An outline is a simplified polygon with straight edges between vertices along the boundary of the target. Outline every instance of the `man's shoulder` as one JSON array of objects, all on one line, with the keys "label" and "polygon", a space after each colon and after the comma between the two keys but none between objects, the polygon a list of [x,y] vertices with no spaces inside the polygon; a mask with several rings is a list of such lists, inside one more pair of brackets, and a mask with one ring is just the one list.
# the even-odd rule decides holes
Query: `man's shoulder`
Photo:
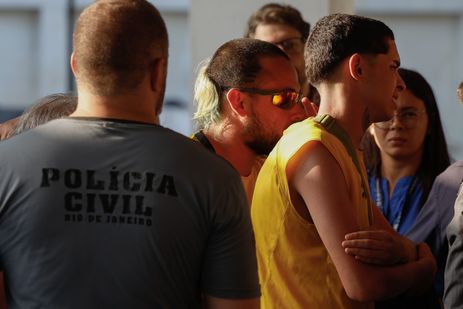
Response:
[{"label": "man's shoulder", "polygon": [[455,162],[447,168],[447,169],[437,176],[435,183],[436,186],[450,186],[456,189],[458,189],[460,184],[463,179],[463,160],[460,160]]}]

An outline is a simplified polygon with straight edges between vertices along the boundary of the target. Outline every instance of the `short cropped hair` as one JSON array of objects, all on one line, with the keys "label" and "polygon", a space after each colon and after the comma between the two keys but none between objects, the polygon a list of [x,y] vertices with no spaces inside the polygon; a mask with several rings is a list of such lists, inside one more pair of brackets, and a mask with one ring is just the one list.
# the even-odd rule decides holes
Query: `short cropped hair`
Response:
[{"label": "short cropped hair", "polygon": [[257,26],[261,24],[281,24],[289,26],[299,31],[304,42],[307,40],[310,32],[310,24],[303,19],[301,13],[293,7],[289,5],[270,3],[263,6],[249,18],[246,31],[244,36],[247,38],[254,38]]},{"label": "short cropped hair", "polygon": [[105,96],[117,94],[134,88],[139,85],[148,69],[150,64],[158,58],[167,58],[168,38],[165,24],[158,10],[146,0],[99,0],[85,9],[79,17],[77,21],[73,37],[73,46],[77,69],[76,77],[78,81],[83,82],[93,94]]},{"label": "short cropped hair", "polygon": [[377,20],[361,16],[344,14],[333,14],[321,18],[316,24],[306,43],[305,54],[306,70],[306,74],[310,83],[315,85],[322,81],[326,80],[343,60],[356,53],[369,54],[386,54],[388,51],[388,39],[394,40],[394,36],[392,30],[382,22]]},{"label": "short cropped hair", "polygon": [[68,116],[75,111],[77,104],[77,96],[70,93],[59,93],[46,96],[38,100],[25,111],[19,118],[14,126],[13,130],[9,132],[7,138],[11,137],[50,121],[56,119]]},{"label": "short cropped hair", "polygon": [[195,84],[194,95],[194,99],[197,105],[197,110],[193,117],[198,123],[201,128],[206,128],[220,120],[222,115],[222,99],[225,91],[230,88],[251,86],[261,69],[260,63],[260,59],[264,57],[281,57],[290,61],[286,53],[273,44],[255,39],[236,39],[227,42],[217,49],[210,61],[204,63],[200,69]]}]

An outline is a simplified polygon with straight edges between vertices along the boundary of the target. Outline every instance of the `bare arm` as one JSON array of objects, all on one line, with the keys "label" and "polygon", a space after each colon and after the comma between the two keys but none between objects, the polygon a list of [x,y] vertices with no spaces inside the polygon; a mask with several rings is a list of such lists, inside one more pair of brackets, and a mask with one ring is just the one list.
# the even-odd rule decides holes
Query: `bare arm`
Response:
[{"label": "bare arm", "polygon": [[204,301],[206,309],[260,309],[260,298],[246,299],[229,299],[219,298],[208,295],[204,295]]},{"label": "bare arm", "polygon": [[377,207],[373,207],[374,224],[371,230],[359,231],[345,235],[345,240],[341,243],[345,249],[346,253],[353,255],[357,259],[364,262],[382,265],[390,265],[415,261],[418,257],[418,248],[412,241],[396,232],[389,224]]},{"label": "bare arm", "polygon": [[[314,142],[302,148],[291,161],[287,171],[289,178],[290,186],[299,193],[308,209],[321,238],[334,263],[347,294],[350,298],[361,301],[368,301],[379,300],[395,296],[421,284],[431,283],[436,269],[435,262],[430,252],[422,248],[420,259],[414,262],[388,267],[380,267],[360,262],[350,255],[344,253],[344,249],[341,245],[345,235],[361,229],[356,222],[355,216],[341,169],[337,162],[322,144]],[[292,176],[291,170],[295,171]]]}]

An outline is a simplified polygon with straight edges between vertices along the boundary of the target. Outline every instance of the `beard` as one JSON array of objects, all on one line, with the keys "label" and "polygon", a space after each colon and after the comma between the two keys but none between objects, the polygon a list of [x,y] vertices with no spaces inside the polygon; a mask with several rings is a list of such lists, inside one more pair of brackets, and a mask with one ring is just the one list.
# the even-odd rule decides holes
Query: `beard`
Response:
[{"label": "beard", "polygon": [[274,147],[280,138],[280,134],[273,132],[266,132],[264,127],[253,113],[251,120],[244,128],[242,134],[245,141],[245,145],[249,147],[256,155],[263,156],[267,156],[271,151]]}]

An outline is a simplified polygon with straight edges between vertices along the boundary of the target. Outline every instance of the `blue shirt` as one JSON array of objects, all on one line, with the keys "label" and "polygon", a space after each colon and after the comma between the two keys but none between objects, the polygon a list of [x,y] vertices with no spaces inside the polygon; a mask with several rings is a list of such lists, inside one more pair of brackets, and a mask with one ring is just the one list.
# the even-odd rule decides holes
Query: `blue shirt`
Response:
[{"label": "blue shirt", "polygon": [[[377,178],[375,175],[369,174],[369,184],[372,198],[375,203],[380,209],[385,217],[394,229],[403,235],[411,228],[421,208],[422,204],[423,189],[420,181],[414,181],[415,177],[413,176],[409,176],[399,179],[390,197],[388,181],[384,178]],[[376,179],[378,179],[379,193],[377,190],[377,184]],[[407,203],[406,207],[403,206]],[[407,201],[407,195],[409,196]]]}]

